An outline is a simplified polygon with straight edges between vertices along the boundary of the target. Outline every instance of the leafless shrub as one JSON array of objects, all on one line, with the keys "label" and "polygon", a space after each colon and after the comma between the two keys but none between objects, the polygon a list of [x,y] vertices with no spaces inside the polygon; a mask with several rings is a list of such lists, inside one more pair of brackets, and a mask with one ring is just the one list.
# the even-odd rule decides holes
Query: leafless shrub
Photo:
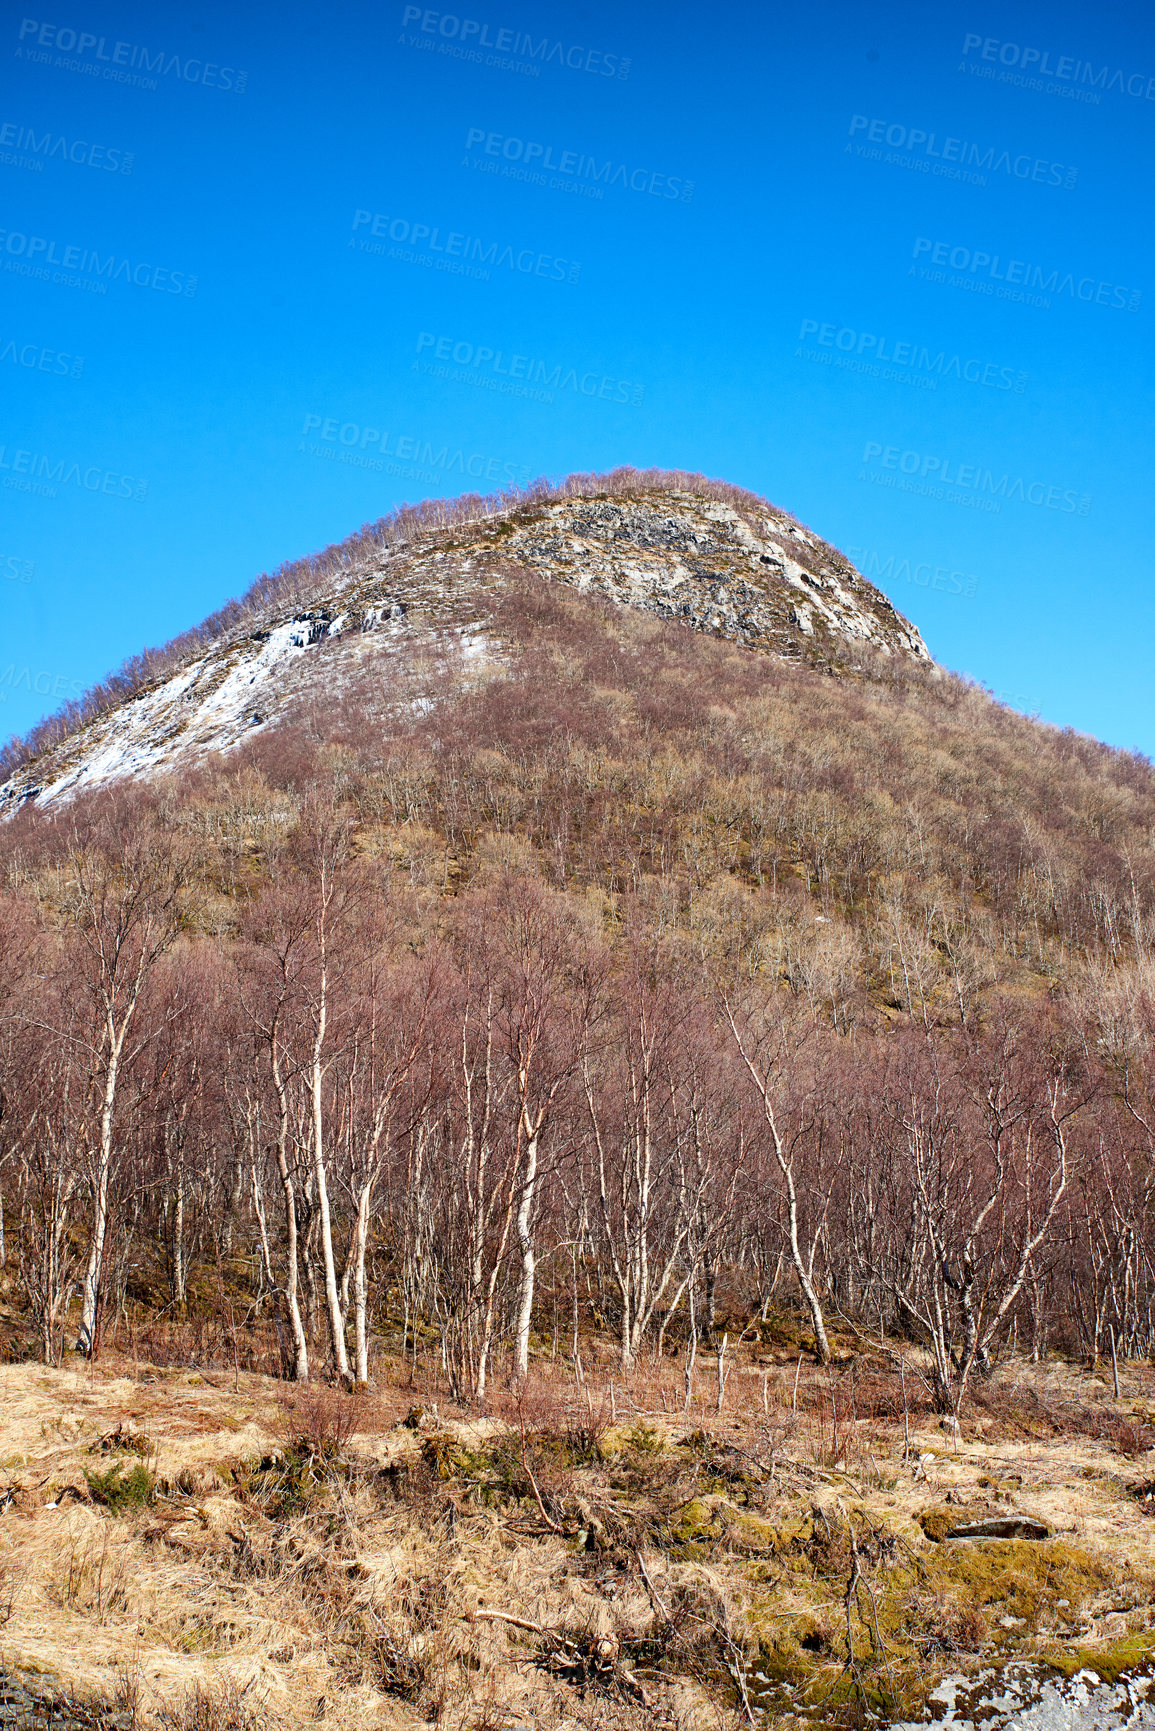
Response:
[{"label": "leafless shrub", "polygon": [[249,1686],[242,1687],[226,1676],[211,1688],[199,1682],[180,1699],[162,1710],[159,1721],[170,1731],[263,1731],[268,1721],[259,1704],[250,1697]]},{"label": "leafless shrub", "polygon": [[286,1390],[279,1396],[276,1429],[287,1448],[323,1461],[344,1459],[350,1438],[361,1425],[366,1413],[365,1405],[359,1398],[328,1385],[310,1383]]},{"label": "leafless shrub", "polygon": [[6,1555],[0,1561],[0,1627],[7,1625],[13,1616],[17,1601],[27,1574],[27,1567],[23,1559],[15,1555]]},{"label": "leafless shrub", "polygon": [[57,1555],[47,1590],[49,1600],[62,1609],[90,1614],[103,1624],[112,1614],[127,1609],[131,1578],[129,1564],[122,1548],[112,1543],[107,1524],[102,1523],[100,1532],[70,1539]]}]

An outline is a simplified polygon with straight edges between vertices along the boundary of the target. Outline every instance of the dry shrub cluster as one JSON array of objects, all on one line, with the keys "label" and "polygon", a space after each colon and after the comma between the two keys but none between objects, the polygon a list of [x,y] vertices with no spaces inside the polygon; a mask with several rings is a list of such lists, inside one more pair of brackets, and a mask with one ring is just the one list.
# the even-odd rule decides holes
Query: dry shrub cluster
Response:
[{"label": "dry shrub cluster", "polygon": [[165,1707],[159,1715],[160,1724],[168,1731],[263,1731],[267,1722],[258,1703],[251,1698],[250,1691],[227,1677],[213,1688],[199,1682],[177,1702]]}]

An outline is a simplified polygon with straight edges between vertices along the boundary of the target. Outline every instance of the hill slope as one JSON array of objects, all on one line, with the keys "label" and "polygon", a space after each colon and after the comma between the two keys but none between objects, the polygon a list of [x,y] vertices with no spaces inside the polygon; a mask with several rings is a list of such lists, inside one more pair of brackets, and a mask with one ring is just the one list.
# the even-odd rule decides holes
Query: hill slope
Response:
[{"label": "hill slope", "polygon": [[[901,1724],[943,1670],[993,1680],[1006,1659],[1133,1669],[1153,1647],[1149,1466],[1130,1461],[1155,1439],[1155,779],[1149,762],[1024,718],[934,665],[917,635],[836,554],[761,502],[691,478],[617,476],[519,500],[413,512],[274,577],[168,649],[147,655],[8,757],[9,820],[0,826],[0,1346],[10,1418],[7,1652],[98,1697],[138,1637],[124,1682],[171,1731],[328,1723],[483,1731],[533,1718],[541,1727],[721,1727],[856,1723],[865,1699]],[[78,1341],[92,1355],[83,1375],[21,1369]]]},{"label": "hill slope", "polygon": [[[824,669],[862,650],[931,664],[918,631],[843,557],[770,506],[730,489],[692,488],[679,476],[660,486],[644,477],[569,482],[561,497],[543,491],[503,504],[480,500],[474,520],[423,528],[424,518],[396,545],[360,538],[336,568],[319,571],[304,602],[274,596],[205,649],[195,642],[167,669],[34,752],[0,788],[0,810],[33,799],[45,806],[81,789],[191,761],[213,750],[226,750],[278,717],[288,696],[318,678],[334,692],[371,652],[412,657],[447,641],[466,645],[474,657],[501,653],[487,628],[496,589],[529,571],[784,658]],[[310,648],[339,644],[342,652],[300,667]]]}]

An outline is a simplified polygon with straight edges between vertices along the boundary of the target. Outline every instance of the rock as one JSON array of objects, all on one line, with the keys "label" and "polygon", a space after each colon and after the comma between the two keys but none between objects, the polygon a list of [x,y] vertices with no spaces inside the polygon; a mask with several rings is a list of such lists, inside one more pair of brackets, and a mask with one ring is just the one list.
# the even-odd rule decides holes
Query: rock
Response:
[{"label": "rock", "polygon": [[991,1539],[1042,1540],[1051,1536],[1052,1529],[1043,1522],[1026,1516],[1016,1515],[1012,1516],[998,1516],[962,1523],[948,1530],[943,1536],[954,1539]]},{"label": "rock", "polygon": [[939,1505],[922,1510],[917,1517],[918,1523],[928,1538],[937,1543],[950,1539],[979,1540],[1041,1540],[1051,1536],[1051,1530],[1045,1523],[1027,1516],[1007,1513],[992,1515],[972,1509],[969,1519],[955,1507]]}]

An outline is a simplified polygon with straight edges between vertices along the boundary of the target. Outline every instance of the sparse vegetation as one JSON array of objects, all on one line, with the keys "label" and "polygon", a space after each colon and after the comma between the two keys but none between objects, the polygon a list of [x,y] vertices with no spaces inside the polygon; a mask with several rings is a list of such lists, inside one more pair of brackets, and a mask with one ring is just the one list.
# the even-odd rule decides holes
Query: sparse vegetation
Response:
[{"label": "sparse vegetation", "polygon": [[[383,688],[375,661],[324,710],[309,699],[228,761],[16,818],[0,829],[0,1315],[14,1405],[1,1488],[15,1513],[0,1574],[0,1613],[13,1654],[57,1664],[83,1634],[100,1653],[67,1674],[99,1695],[131,1638],[149,1651],[140,1711],[185,1731],[241,1731],[312,1718],[497,1731],[527,1694],[541,1723],[705,1725],[705,1715],[799,1714],[828,1725],[914,1707],[937,1670],[1078,1651],[1107,1675],[1145,1650],[1151,1624],[1149,1451],[1155,1439],[1155,972],[1155,779],[1148,763],[1014,716],[961,680],[883,661],[820,676],[527,577],[493,599],[502,661],[473,683],[433,667],[416,702]],[[1014,1517],[1017,1537],[952,1539],[953,1526]]]},{"label": "sparse vegetation", "polygon": [[[917,1711],[936,1675],[1028,1657],[1062,1675],[1080,1666],[1110,1679],[1151,1653],[1155,1579],[1133,1472],[1107,1442],[1081,1435],[1015,1438],[1013,1413],[1024,1369],[992,1377],[986,1431],[947,1445],[925,1402],[914,1415],[877,1414],[885,1373],[863,1375],[861,1413],[848,1399],[858,1374],[848,1363],[834,1373],[834,1393],[848,1397],[838,1463],[829,1463],[830,1371],[817,1366],[775,1380],[764,1408],[742,1400],[718,1416],[710,1374],[697,1377],[685,1412],[680,1369],[646,1362],[623,1384],[607,1354],[584,1377],[540,1375],[487,1420],[427,1397],[420,1416],[406,1393],[343,1405],[336,1453],[330,1408],[289,1451],[281,1385],[248,1373],[219,1390],[185,1372],[111,1366],[37,1374],[22,1366],[0,1371],[27,1463],[7,1478],[21,1521],[5,1542],[23,1571],[4,1629],[10,1664],[44,1663],[82,1700],[115,1702],[131,1682],[132,1724],[213,1731],[328,1723],[499,1725],[530,1711],[541,1725],[621,1726],[639,1712],[679,1727],[800,1720],[827,1725]],[[102,1425],[146,1406],[157,1469],[156,1500],[127,1508],[87,1501],[86,1443],[48,1444],[39,1414],[78,1406]],[[1053,1536],[1037,1540],[952,1541],[948,1528],[981,1514],[1031,1516]],[[1077,1405],[1080,1376],[1056,1367],[1034,1373],[1054,1410]],[[1151,1400],[1152,1374],[1128,1370],[1127,1408]],[[734,1370],[747,1389],[761,1381],[753,1355]],[[589,1428],[612,1390],[618,1421]],[[837,1358],[854,1338],[832,1325]],[[996,1410],[1012,1427],[1005,1436],[990,1424]]]}]

